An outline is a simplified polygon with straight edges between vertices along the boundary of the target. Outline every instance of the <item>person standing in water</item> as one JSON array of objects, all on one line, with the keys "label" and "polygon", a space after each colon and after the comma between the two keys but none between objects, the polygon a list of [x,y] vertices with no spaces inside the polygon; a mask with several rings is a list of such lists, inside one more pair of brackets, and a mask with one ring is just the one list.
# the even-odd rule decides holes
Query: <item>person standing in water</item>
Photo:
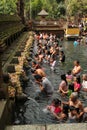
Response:
[{"label": "person standing in water", "polygon": [[68,85],[66,79],[66,75],[64,74],[62,75],[61,76],[61,83],[59,84],[58,91],[59,92],[63,95],[61,96],[64,96],[68,94]]},{"label": "person standing in water", "polygon": [[59,57],[59,61],[62,63],[66,62],[65,61],[65,55],[63,51],[60,51]]},{"label": "person standing in water", "polygon": [[77,46],[79,43],[76,39],[73,44],[75,48],[76,46],[77,48]]},{"label": "person standing in water", "polygon": [[72,71],[73,76],[78,76],[79,75],[80,76],[82,69],[80,65],[80,62],[77,60],[75,60],[74,63],[74,67]]},{"label": "person standing in water", "polygon": [[83,74],[82,77],[82,90],[85,92],[87,92],[87,74]]}]

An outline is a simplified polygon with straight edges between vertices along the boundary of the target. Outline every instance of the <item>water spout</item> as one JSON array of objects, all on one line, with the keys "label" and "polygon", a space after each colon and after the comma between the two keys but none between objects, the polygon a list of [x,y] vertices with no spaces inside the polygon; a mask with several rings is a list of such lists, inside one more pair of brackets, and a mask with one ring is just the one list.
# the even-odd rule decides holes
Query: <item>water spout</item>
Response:
[{"label": "water spout", "polygon": [[38,102],[34,99],[30,97],[26,98],[29,100],[31,100],[37,104],[39,106]]}]

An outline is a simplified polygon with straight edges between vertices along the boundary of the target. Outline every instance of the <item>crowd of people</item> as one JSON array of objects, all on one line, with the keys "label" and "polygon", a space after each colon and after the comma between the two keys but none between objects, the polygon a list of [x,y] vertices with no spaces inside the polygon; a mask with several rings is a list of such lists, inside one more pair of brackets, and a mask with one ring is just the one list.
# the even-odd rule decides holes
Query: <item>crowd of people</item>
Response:
[{"label": "crowd of people", "polygon": [[[20,93],[21,90],[19,89],[21,85],[23,90],[28,86],[29,79],[28,75],[31,74],[27,71],[31,71],[31,73],[35,83],[35,85],[39,87],[39,90],[35,92],[37,93],[35,99],[36,100],[37,100],[41,97],[39,96],[43,96],[45,97],[44,100],[48,98],[48,100],[51,98],[52,100],[52,102],[51,104],[47,104],[47,106],[43,106],[46,108],[43,108],[43,112],[51,113],[53,117],[54,118],[59,121],[72,122],[70,123],[77,122],[86,122],[87,120],[87,107],[80,101],[82,101],[80,96],[81,92],[87,95],[87,74],[82,74],[82,70],[83,70],[80,64],[79,60],[76,59],[73,63],[74,67],[70,70],[70,69],[65,73],[61,74],[60,79],[61,77],[61,82],[55,87],[57,87],[57,91],[55,92],[54,85],[49,79],[47,74],[43,66],[45,65],[45,66],[49,67],[51,73],[48,74],[56,73],[56,68],[59,67],[58,65],[62,66],[66,64],[66,56],[65,51],[62,44],[60,44],[63,39],[62,38],[58,38],[55,34],[49,33],[51,34],[43,33],[37,33],[39,34],[34,33],[34,43],[32,47],[31,52],[29,49],[29,55],[31,55],[31,56],[30,60],[29,57],[23,58],[23,69],[22,67],[21,73],[18,73],[18,76],[15,76],[15,74],[7,74],[3,75],[3,79],[5,84],[9,86],[12,86],[12,88],[9,92],[10,98],[13,99],[16,97],[16,94]],[[52,98],[51,97],[56,93],[58,95],[59,95],[65,99],[68,98],[68,101],[63,101],[57,97],[53,98]],[[1,93],[4,98],[6,96],[2,94],[4,93]],[[19,87],[18,89],[17,83],[19,85],[20,85]],[[5,86],[5,90],[7,94],[7,91]],[[18,79],[20,82],[21,83],[19,84]],[[22,63],[22,60],[20,60],[21,61]]]},{"label": "crowd of people", "polygon": [[[87,74],[83,74],[82,76],[82,68],[80,64],[79,60],[75,60],[74,63],[74,67],[65,74],[65,73],[61,75],[61,82],[58,86],[57,94],[60,94],[62,97],[66,98],[67,97],[69,98],[68,102],[63,102],[61,101],[57,98],[53,99],[52,103],[46,107],[46,111],[50,112],[55,118],[59,120],[63,120],[68,119],[69,122],[76,122],[87,121],[87,107],[84,107],[82,103],[79,98],[79,95],[81,91],[87,92]],[[54,34],[41,33],[37,34],[35,32],[34,37],[34,51],[33,49],[34,56],[32,62],[32,66],[31,71],[33,76],[35,80],[35,83],[38,84],[39,88],[39,90],[38,94],[44,95],[46,98],[50,97],[55,93],[54,88],[45,71],[43,68],[43,64],[47,65],[54,74],[56,70],[56,68],[55,67],[57,63],[57,62],[62,65],[65,63],[66,58],[64,50],[62,45],[59,44],[62,39],[63,38],[59,38]]]}]

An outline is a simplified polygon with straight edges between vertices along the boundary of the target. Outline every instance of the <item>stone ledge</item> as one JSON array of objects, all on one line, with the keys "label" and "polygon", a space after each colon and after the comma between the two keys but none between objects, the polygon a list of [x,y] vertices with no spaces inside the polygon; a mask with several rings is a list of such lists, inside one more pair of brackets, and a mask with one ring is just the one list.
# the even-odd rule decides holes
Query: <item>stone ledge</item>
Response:
[{"label": "stone ledge", "polygon": [[47,126],[43,125],[23,125],[13,126],[9,126],[4,130],[87,130],[87,124],[85,123],[78,123],[74,124],[60,124],[46,125]]},{"label": "stone ledge", "polygon": [[46,130],[87,130],[87,124],[85,123],[74,123],[72,124],[60,124],[52,125],[48,125],[46,126]]},{"label": "stone ledge", "polygon": [[9,126],[4,130],[45,130],[45,126],[39,125],[20,125],[16,126]]}]

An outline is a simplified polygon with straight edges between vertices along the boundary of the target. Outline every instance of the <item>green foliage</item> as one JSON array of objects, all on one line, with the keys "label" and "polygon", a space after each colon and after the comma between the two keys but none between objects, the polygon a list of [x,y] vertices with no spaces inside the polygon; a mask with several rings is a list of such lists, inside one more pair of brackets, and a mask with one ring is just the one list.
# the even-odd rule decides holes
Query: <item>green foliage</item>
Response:
[{"label": "green foliage", "polygon": [[25,0],[25,6],[26,12],[29,12],[30,11],[32,18],[36,18],[38,13],[42,10],[40,9],[45,9],[49,14],[49,18],[57,18],[63,15],[65,15],[66,9],[65,11],[64,0],[29,0],[31,1]]},{"label": "green foliage", "polygon": [[41,0],[36,0],[32,2],[31,7],[32,18],[36,18],[34,17],[38,15],[37,14],[41,11],[43,5]]},{"label": "green foliage", "polygon": [[50,13],[51,17],[51,18],[58,19],[60,17],[64,16],[66,14],[66,10],[64,4],[59,4],[56,6],[57,7],[53,9],[55,10],[52,9]]},{"label": "green foliage", "polygon": [[16,12],[16,4],[17,0],[1,0],[0,3],[0,14],[15,14]]},{"label": "green foliage", "polygon": [[[66,14],[70,16],[75,16],[77,14],[86,14],[87,10],[87,0],[24,0],[25,6],[25,11],[26,17],[27,15],[29,19],[30,15],[30,13],[32,18],[37,18],[37,15],[41,10],[42,9],[44,8],[49,14],[49,18],[58,18],[66,15]],[[0,0],[0,14],[16,14],[17,12],[17,8],[16,3],[18,0]]]},{"label": "green foliage", "polygon": [[73,1],[69,0],[66,0],[66,10],[68,15],[71,16],[75,16],[77,14],[86,14],[87,8],[87,0],[71,0]]}]

